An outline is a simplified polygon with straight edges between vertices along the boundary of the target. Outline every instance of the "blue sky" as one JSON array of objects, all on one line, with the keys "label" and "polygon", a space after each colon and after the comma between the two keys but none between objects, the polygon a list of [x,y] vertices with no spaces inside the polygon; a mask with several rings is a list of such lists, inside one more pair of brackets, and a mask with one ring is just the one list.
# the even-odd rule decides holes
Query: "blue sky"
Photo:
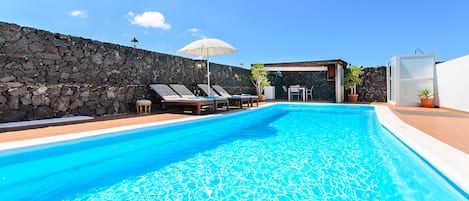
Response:
[{"label": "blue sky", "polygon": [[0,21],[14,23],[25,26],[107,42],[130,46],[130,40],[135,36],[140,42],[137,47],[147,50],[193,58],[193,56],[182,54],[176,51],[193,41],[205,37],[222,39],[239,50],[234,54],[210,57],[210,61],[229,65],[249,67],[251,63],[263,63],[339,59],[358,65],[369,66],[385,65],[391,56],[413,54],[415,49],[419,48],[426,53],[433,53],[438,61],[448,60],[469,54],[469,0],[449,0],[445,1],[429,0],[406,1],[402,0],[387,1],[343,0],[227,0],[223,1],[205,0],[45,0],[38,1],[27,0],[3,1],[0,10]]}]

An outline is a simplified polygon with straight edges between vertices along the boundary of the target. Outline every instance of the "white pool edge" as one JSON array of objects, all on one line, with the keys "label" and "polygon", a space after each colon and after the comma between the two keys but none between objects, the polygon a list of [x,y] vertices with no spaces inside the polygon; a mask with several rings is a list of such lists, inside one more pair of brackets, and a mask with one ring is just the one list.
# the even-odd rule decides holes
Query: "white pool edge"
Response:
[{"label": "white pool edge", "polygon": [[3,143],[0,143],[0,151],[4,151],[8,150],[40,145],[73,140],[90,137],[109,134],[112,133],[125,131],[142,128],[162,125],[187,121],[212,117],[221,115],[219,114],[210,114],[212,115],[188,117],[180,119],[168,120],[150,123],[137,124],[133,125],[123,126],[97,130],[80,132],[54,136],[38,138],[33,139],[16,141]]},{"label": "white pool edge", "polygon": [[[407,124],[400,119],[386,106],[374,106],[377,117],[380,123],[389,130],[397,137],[421,156],[448,178],[462,190],[469,194],[469,155],[442,142],[419,130]],[[136,129],[148,127],[188,121],[225,115],[223,114],[214,114],[202,116],[196,116],[179,119],[156,122],[117,127],[62,135],[11,142],[4,143],[0,143],[0,151],[15,149],[26,147],[72,140],[89,137],[103,135],[111,133]],[[310,104],[333,105],[343,105],[334,103],[292,103],[287,102],[283,103],[270,103],[247,109],[256,109],[276,104]]]},{"label": "white pool edge", "polygon": [[[28,147],[41,145],[73,140],[90,137],[109,134],[112,133],[125,131],[149,127],[182,122],[200,119],[202,119],[231,114],[231,110],[227,113],[212,114],[201,116],[193,116],[180,119],[168,120],[156,122],[139,124],[124,126],[102,129],[67,134],[47,137],[37,138],[33,139],[8,142],[0,143],[0,151],[4,151]],[[268,104],[261,105],[258,107],[245,108],[248,110],[260,108],[274,104],[270,103]],[[236,110],[235,112],[244,111],[242,110]]]},{"label": "white pool edge", "polygon": [[412,149],[432,165],[462,190],[469,194],[469,155],[443,142],[438,140],[427,134],[405,123],[398,117],[386,106],[374,106],[378,120],[382,125],[390,131],[398,138]]}]

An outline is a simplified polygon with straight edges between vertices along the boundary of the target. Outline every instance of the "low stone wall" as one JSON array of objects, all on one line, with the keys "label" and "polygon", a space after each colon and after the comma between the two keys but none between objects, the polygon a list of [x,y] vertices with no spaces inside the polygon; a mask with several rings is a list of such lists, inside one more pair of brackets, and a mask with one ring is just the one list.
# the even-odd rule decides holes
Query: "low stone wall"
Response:
[{"label": "low stone wall", "polygon": [[[66,35],[0,22],[0,122],[40,119],[73,115],[101,115],[131,112],[135,110],[133,106],[136,100],[144,98],[149,99],[156,99],[155,94],[147,85],[154,83],[174,83],[183,84],[195,91],[197,83],[206,83],[206,61],[194,60],[182,57],[160,53]],[[237,67],[210,63],[211,83],[225,86],[230,93],[251,93],[255,91],[250,81],[250,74],[249,70]]]},{"label": "low stone wall", "polygon": [[135,97],[144,97],[148,93],[145,86],[124,86],[118,87],[111,85],[72,85],[66,84],[44,85],[40,86],[32,85],[24,85],[21,83],[14,83],[10,82],[0,88],[2,95],[0,95],[0,110],[2,113],[2,121],[6,122],[27,119],[40,119],[58,117],[69,115],[84,115],[97,116],[107,114],[125,113],[134,109],[132,104],[135,100]]},{"label": "low stone wall", "polygon": [[[272,73],[268,75],[272,85],[276,87],[276,99],[287,99],[287,95],[282,88],[282,86],[287,86],[299,84],[308,88],[314,85],[313,94],[312,99],[322,101],[335,101],[335,80],[330,81],[326,80],[326,71],[320,71],[318,72],[299,72],[283,73],[281,78]],[[366,102],[386,102],[386,67],[381,66],[379,67],[366,67],[362,76],[363,82],[357,86],[357,91],[359,95],[359,101]],[[349,93],[347,88],[345,93],[345,94]]]},{"label": "low stone wall", "polygon": [[291,85],[300,85],[309,88],[314,85],[312,100],[327,101],[335,101],[335,81],[327,81],[326,78],[327,71],[320,71],[318,72],[283,72],[281,78],[274,74],[269,74],[269,80],[271,80],[271,84],[276,87],[276,99],[287,99],[288,97],[287,93],[285,93],[282,87],[283,86],[289,87]]}]

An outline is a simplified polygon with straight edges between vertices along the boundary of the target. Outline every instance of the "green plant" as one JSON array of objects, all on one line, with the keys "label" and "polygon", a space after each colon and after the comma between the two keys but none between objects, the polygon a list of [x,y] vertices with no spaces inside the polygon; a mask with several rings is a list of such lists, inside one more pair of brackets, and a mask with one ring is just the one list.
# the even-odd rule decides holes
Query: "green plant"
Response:
[{"label": "green plant", "polygon": [[264,68],[264,65],[262,64],[253,64],[251,68],[251,80],[253,84],[256,88],[256,93],[261,95],[265,86],[270,86],[270,82],[267,77],[267,73]]},{"label": "green plant", "polygon": [[362,80],[361,74],[362,76],[363,72],[363,68],[360,67],[355,65],[350,65],[347,69],[346,67],[343,83],[345,87],[350,89],[352,91],[349,93],[353,94],[357,94],[356,87],[357,85],[361,84]]},{"label": "green plant", "polygon": [[428,88],[424,88],[424,89],[419,90],[417,95],[418,95],[419,98],[427,98],[425,99],[433,98],[433,93],[432,89]]}]

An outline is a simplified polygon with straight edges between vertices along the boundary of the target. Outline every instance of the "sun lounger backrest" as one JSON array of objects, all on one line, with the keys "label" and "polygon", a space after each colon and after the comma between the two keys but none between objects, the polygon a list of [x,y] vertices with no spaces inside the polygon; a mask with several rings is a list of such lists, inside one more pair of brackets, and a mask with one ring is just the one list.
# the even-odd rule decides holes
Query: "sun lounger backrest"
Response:
[{"label": "sun lounger backrest", "polygon": [[222,96],[225,97],[231,97],[231,96],[224,88],[219,85],[213,85],[212,88]]},{"label": "sun lounger backrest", "polygon": [[186,86],[178,84],[169,84],[170,87],[178,94],[182,97],[185,98],[192,98],[196,97]]},{"label": "sun lounger backrest", "polygon": [[198,84],[198,86],[204,93],[208,95],[209,93],[208,93],[210,89],[210,94],[212,96],[219,96],[219,94],[211,88],[209,88],[207,84]]},{"label": "sun lounger backrest", "polygon": [[180,96],[169,87],[168,85],[164,84],[153,84],[149,86],[164,100],[177,100],[181,99],[181,96]]}]

